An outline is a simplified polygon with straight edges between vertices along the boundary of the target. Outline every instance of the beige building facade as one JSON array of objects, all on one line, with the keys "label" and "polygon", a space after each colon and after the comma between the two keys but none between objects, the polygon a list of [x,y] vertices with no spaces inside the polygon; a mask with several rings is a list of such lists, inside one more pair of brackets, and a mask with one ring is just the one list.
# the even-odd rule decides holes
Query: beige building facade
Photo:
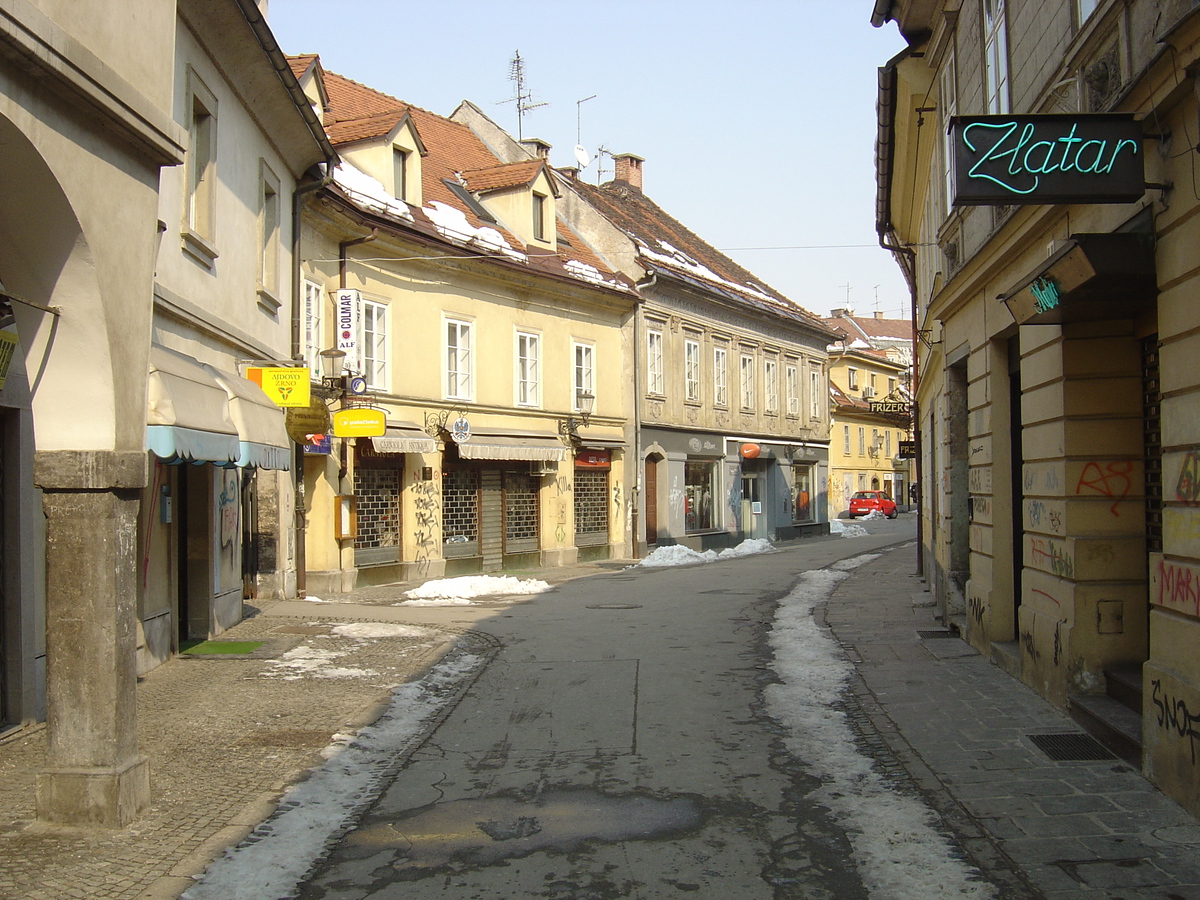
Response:
[{"label": "beige building facade", "polygon": [[[879,193],[877,225],[883,245],[893,250],[912,287],[919,339],[916,397],[925,483],[921,509],[925,574],[947,620],[959,622],[971,643],[1139,764],[1148,778],[1195,813],[1200,811],[1195,721],[1200,710],[1200,611],[1192,587],[1200,568],[1195,467],[1200,379],[1194,361],[1198,316],[1193,135],[1198,113],[1194,74],[1200,55],[1200,16],[1190,3],[988,0],[956,2],[879,2],[875,3],[874,24],[895,20],[911,46],[880,70]],[[1118,153],[1137,168],[1131,187],[1111,184]],[[995,170],[965,150],[964,133],[1003,164]],[[1060,183],[1059,174],[1075,182],[1038,202],[1038,191]],[[1021,146],[999,143],[1010,133]]]},{"label": "beige building facade", "polygon": [[344,351],[338,375],[349,379],[325,397],[332,411],[372,408],[383,413],[384,434],[355,436],[331,435],[307,447],[304,471],[306,526],[306,590],[313,594],[365,584],[568,565],[585,558],[626,557],[630,552],[628,465],[632,428],[629,347],[635,296],[632,283],[609,270],[557,217],[558,177],[538,155],[510,163],[495,156],[466,125],[419,109],[322,70],[316,58],[296,58],[292,64],[312,97],[326,96],[325,126],[343,161],[327,188],[304,205],[303,258],[307,351],[315,377],[322,349]]}]

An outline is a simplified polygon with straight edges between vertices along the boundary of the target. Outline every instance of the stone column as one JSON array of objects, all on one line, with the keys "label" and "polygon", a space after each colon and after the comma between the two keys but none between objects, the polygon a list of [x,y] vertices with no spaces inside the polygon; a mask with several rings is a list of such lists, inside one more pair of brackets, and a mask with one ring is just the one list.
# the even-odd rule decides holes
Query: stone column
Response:
[{"label": "stone column", "polygon": [[35,454],[35,481],[42,490],[46,527],[47,767],[37,777],[37,812],[41,820],[67,824],[121,827],[138,817],[149,804],[149,774],[147,758],[138,754],[136,721],[137,521],[140,490],[146,483],[146,453],[138,452],[90,451],[48,451]]}]

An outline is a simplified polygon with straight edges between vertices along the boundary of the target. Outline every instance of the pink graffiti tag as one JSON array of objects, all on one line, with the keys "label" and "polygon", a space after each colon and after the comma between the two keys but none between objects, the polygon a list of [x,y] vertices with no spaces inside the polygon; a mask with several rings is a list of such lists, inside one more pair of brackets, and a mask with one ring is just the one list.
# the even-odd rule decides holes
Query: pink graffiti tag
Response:
[{"label": "pink graffiti tag", "polygon": [[1190,450],[1185,457],[1176,486],[1176,498],[1189,505],[1197,505],[1200,501],[1200,458],[1198,458],[1195,450]]},{"label": "pink graffiti tag", "polygon": [[1131,474],[1133,470],[1133,462],[1126,460],[1117,460],[1103,465],[1093,461],[1086,464],[1076,485],[1075,494],[1082,494],[1085,488],[1113,500],[1110,510],[1112,515],[1119,516],[1118,502],[1127,496],[1131,488]]}]

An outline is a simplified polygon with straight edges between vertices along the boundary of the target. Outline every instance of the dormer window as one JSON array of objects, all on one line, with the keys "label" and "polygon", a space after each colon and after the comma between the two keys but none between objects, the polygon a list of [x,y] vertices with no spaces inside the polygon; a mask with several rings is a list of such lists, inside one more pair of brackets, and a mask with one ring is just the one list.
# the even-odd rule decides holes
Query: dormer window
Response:
[{"label": "dormer window", "polygon": [[392,147],[392,196],[399,200],[408,201],[408,160],[412,154],[401,147]]},{"label": "dormer window", "polygon": [[547,196],[535,192],[532,196],[532,214],[533,236],[535,240],[544,242],[548,240],[546,222]]}]

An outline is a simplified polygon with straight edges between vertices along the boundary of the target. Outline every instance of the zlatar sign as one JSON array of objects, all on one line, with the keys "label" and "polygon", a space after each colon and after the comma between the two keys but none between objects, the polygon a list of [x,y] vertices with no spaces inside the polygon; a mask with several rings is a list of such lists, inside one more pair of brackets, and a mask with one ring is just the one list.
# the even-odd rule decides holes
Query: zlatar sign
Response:
[{"label": "zlatar sign", "polygon": [[1018,205],[1070,203],[1127,203],[1141,198],[1145,190],[1141,124],[1129,114],[1056,115],[954,117],[950,123],[954,154],[954,205]]}]

